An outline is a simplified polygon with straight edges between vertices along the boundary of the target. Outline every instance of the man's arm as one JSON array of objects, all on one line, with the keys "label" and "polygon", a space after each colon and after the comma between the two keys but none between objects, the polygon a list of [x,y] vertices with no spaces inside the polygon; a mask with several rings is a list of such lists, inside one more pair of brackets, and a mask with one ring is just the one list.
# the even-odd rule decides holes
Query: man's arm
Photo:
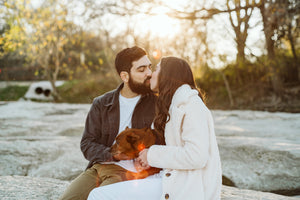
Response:
[{"label": "man's arm", "polygon": [[113,161],[113,158],[111,153],[110,152],[110,147],[106,146],[103,135],[101,125],[102,120],[100,119],[101,115],[101,111],[99,105],[98,107],[97,103],[95,99],[94,101],[86,119],[85,127],[82,138],[81,143],[81,151],[82,151],[85,158],[93,163],[96,162]]}]

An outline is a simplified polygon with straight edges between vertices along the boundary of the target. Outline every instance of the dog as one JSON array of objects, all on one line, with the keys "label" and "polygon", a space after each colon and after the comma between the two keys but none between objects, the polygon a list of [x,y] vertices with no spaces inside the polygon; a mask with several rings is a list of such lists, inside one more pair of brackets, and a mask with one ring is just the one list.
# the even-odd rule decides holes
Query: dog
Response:
[{"label": "dog", "polygon": [[137,158],[139,154],[143,149],[148,148],[154,144],[160,139],[157,133],[149,128],[137,129],[125,127],[127,128],[119,134],[116,138],[116,141],[111,148],[111,152],[113,155],[116,154],[121,153],[126,156],[128,160],[131,159]]},{"label": "dog", "polygon": [[[109,150],[113,155],[121,153],[126,156],[123,158],[129,160],[137,158],[139,154],[139,152],[146,148],[148,148],[154,144],[158,144],[165,145],[164,137],[152,130],[148,128],[139,129],[129,128],[128,127],[123,131],[116,137],[116,141]],[[158,168],[150,167],[149,169],[136,172],[132,172],[125,169],[120,169],[120,167],[111,162],[104,163],[97,163],[92,166],[96,169],[98,176],[96,183],[97,187],[119,182],[137,179],[142,179],[157,173],[162,169]]]},{"label": "dog", "polygon": [[[137,129],[125,127],[127,128],[119,134],[116,138],[116,141],[111,148],[111,152],[113,155],[116,154],[121,153],[126,156],[126,159],[134,159],[138,157],[140,152],[144,149],[156,144],[164,145],[164,138],[161,136],[155,131],[149,128]],[[146,176],[152,175],[159,172],[162,169],[152,167],[148,169],[140,172],[139,173],[139,178],[148,177]]]}]

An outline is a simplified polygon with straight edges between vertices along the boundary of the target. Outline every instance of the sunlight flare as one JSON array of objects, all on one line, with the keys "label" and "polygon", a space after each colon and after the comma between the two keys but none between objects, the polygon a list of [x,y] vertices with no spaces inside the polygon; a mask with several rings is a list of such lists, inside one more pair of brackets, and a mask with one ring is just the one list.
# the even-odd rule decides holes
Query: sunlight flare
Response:
[{"label": "sunlight flare", "polygon": [[155,50],[154,50],[152,54],[153,58],[157,60],[161,58],[161,51],[157,49]]},{"label": "sunlight flare", "polygon": [[145,34],[149,33],[154,36],[163,37],[172,37],[179,33],[180,31],[180,25],[178,21],[169,17],[165,14],[162,12],[160,13],[158,13],[154,16],[148,17],[137,26],[140,27],[141,27],[141,31]]}]

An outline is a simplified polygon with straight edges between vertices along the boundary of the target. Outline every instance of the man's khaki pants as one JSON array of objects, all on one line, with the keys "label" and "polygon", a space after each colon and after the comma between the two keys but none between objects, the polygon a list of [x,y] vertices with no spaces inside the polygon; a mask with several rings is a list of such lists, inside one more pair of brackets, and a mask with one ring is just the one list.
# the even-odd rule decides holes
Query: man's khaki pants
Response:
[{"label": "man's khaki pants", "polygon": [[91,190],[97,187],[111,184],[123,181],[135,179],[135,173],[129,172],[125,169],[117,165],[111,164],[94,164],[93,166],[82,173],[74,180],[71,183],[64,193],[60,198],[60,200],[86,200]]}]

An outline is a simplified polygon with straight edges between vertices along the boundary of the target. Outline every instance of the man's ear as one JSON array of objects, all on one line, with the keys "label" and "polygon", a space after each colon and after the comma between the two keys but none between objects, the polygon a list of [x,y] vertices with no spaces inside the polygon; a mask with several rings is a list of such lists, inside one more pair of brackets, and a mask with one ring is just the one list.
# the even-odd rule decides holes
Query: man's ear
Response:
[{"label": "man's ear", "polygon": [[129,80],[129,73],[125,71],[121,71],[120,76],[122,80],[122,81],[127,83]]}]

